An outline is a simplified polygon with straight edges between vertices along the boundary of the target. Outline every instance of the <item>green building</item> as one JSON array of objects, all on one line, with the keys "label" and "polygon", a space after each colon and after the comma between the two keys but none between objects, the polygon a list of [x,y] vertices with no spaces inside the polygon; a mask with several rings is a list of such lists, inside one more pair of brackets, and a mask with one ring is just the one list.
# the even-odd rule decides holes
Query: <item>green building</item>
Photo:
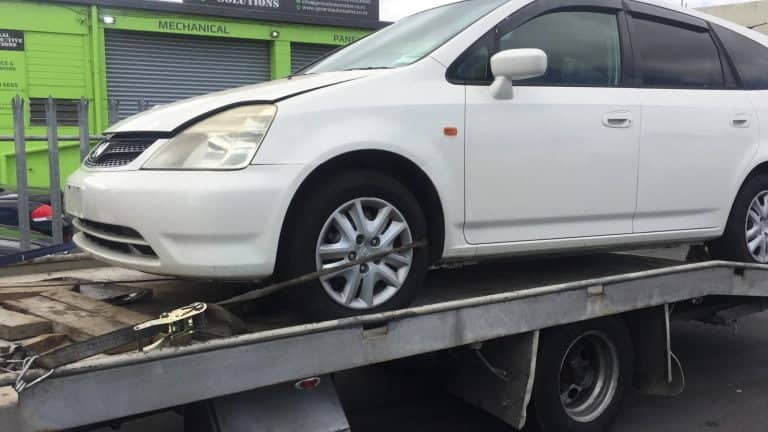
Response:
[{"label": "green building", "polygon": [[[90,129],[94,136],[104,130],[115,117],[124,118],[144,108],[210,92],[284,77],[337,47],[358,39],[380,26],[377,0],[68,0],[48,1],[0,0],[0,136],[12,135],[11,98],[18,94],[25,98],[25,130],[27,135],[45,135],[45,100],[50,96],[56,99],[60,136],[77,136],[77,101],[83,96],[90,101]],[[29,141],[27,145],[30,186],[48,186],[47,143]],[[14,184],[16,175],[13,142],[0,141],[0,184]],[[80,164],[77,142],[60,142],[62,180]]]}]

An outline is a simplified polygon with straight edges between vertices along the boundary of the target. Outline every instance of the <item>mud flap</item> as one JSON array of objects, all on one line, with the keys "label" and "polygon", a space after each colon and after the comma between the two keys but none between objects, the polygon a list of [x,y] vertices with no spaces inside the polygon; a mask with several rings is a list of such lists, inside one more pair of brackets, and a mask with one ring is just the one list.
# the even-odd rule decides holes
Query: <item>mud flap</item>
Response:
[{"label": "mud flap", "polygon": [[450,353],[451,380],[447,389],[457,397],[493,415],[516,429],[520,429],[525,425],[528,405],[530,401],[535,376],[536,358],[538,350],[539,331],[497,339],[457,350]]},{"label": "mud flap", "polygon": [[657,396],[677,396],[683,392],[685,385],[685,378],[682,366],[679,360],[672,352],[670,329],[670,316],[671,310],[669,304],[648,309],[627,313],[625,317],[633,339],[635,356],[635,370],[634,383],[636,388],[645,394]]},{"label": "mud flap", "polygon": [[301,386],[291,383],[278,385],[256,390],[218,398],[188,406],[184,412],[186,432],[242,432],[265,431],[296,432],[349,432],[350,428],[330,376],[322,376],[315,388],[300,389]]}]

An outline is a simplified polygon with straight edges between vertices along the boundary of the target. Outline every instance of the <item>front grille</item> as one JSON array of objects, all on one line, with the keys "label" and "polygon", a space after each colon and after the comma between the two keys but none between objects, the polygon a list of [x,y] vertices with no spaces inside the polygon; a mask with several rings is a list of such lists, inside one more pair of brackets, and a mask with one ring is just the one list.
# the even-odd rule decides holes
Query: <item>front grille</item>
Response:
[{"label": "front grille", "polygon": [[131,254],[131,249],[129,245],[100,238],[92,235],[86,232],[84,232],[85,237],[91,241],[102,246],[112,250],[126,254]]},{"label": "front grille", "polygon": [[140,256],[150,258],[157,258],[157,254],[141,235],[135,230],[131,228],[123,226],[103,223],[84,219],[76,218],[73,222],[76,228],[80,230],[88,240],[101,246],[120,253],[128,255]]},{"label": "front grille", "polygon": [[84,219],[78,219],[81,225],[86,229],[91,228],[108,233],[114,234],[120,236],[128,237],[132,237],[138,239],[142,239],[142,236],[135,230],[131,228],[122,226],[102,223]]},{"label": "front grille", "polygon": [[135,245],[113,241],[92,235],[87,232],[83,232],[86,238],[92,242],[109,249],[124,254],[156,258],[157,256],[153,249],[148,246]]},{"label": "front grille", "polygon": [[155,136],[124,136],[114,135],[107,138],[98,144],[88,156],[84,162],[85,166],[92,168],[113,168],[125,166],[133,161],[137,158],[159,138]]}]

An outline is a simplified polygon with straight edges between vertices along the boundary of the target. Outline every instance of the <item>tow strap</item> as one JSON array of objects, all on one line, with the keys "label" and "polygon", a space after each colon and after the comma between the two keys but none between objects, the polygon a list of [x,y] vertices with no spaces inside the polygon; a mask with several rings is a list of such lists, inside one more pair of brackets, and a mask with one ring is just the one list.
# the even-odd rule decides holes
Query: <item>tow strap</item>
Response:
[{"label": "tow strap", "polygon": [[[0,371],[18,373],[15,389],[19,393],[51,375],[56,368],[100,354],[109,352],[132,345],[140,352],[170,345],[179,340],[188,338],[204,329],[210,319],[225,322],[234,335],[246,333],[247,329],[243,321],[225,308],[262,298],[282,290],[299,285],[373,261],[381,260],[389,255],[425,247],[429,244],[425,241],[419,241],[383,252],[369,255],[330,269],[318,271],[259,289],[216,303],[197,303],[162,314],[159,318],[134,326],[121,329],[39,355],[14,344],[6,353],[0,352]],[[25,377],[33,365],[49,371],[28,383]]]},{"label": "tow strap", "polygon": [[348,269],[385,258],[390,255],[428,246],[427,242],[423,240],[403,246],[357,259],[331,269],[324,270],[311,273],[283,282],[274,284],[267,287],[249,292],[217,303],[218,305],[227,306],[231,306],[262,298],[287,288],[302,284],[330,275],[336,274]]}]

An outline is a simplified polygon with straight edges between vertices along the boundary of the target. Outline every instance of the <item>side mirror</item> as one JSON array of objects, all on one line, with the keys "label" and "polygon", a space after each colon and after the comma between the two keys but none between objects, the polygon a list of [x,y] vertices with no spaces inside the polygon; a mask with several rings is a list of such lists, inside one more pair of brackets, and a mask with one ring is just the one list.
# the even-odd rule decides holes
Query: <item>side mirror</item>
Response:
[{"label": "side mirror", "polygon": [[499,52],[491,58],[491,70],[495,78],[495,80],[491,87],[491,91],[495,99],[512,99],[514,94],[512,81],[521,80],[540,76],[546,73],[548,64],[547,54],[543,51],[539,49],[512,49]]}]

